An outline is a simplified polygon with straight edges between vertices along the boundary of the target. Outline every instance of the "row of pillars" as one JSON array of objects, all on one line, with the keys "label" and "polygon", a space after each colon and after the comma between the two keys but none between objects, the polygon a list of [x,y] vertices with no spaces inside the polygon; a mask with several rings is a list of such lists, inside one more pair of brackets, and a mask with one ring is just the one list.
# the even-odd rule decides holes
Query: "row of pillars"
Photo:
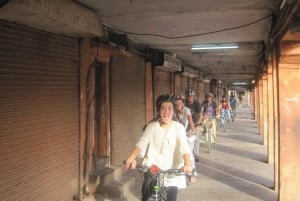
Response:
[{"label": "row of pillars", "polygon": [[274,189],[279,193],[279,201],[300,201],[300,184],[299,180],[300,176],[300,104],[299,106],[300,97],[300,40],[288,41],[282,40],[273,50],[269,57],[267,67],[267,71],[263,73],[257,83],[252,95],[253,99],[253,108],[255,113],[255,117],[259,126],[259,131],[263,138],[263,144],[267,146],[268,150],[268,163],[274,165]]}]

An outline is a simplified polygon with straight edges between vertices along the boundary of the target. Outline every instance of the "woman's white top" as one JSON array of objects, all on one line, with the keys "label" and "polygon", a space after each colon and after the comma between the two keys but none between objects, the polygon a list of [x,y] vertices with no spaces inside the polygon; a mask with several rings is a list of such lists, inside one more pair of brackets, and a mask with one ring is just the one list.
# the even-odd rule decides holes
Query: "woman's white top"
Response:
[{"label": "woman's white top", "polygon": [[192,115],[190,109],[185,106],[184,105],[182,111],[181,115],[180,113],[177,114],[179,119],[180,119],[180,121],[184,126],[184,127],[187,131],[188,127],[188,123],[189,124],[187,116]]},{"label": "woman's white top", "polygon": [[[183,108],[183,112],[180,114],[179,112],[177,115],[181,123],[183,124],[186,131],[191,128],[188,127],[189,123],[188,118],[187,118],[190,114],[190,116],[192,115],[190,109],[188,107],[184,106]],[[192,137],[187,137],[187,140],[190,142],[192,142],[196,140],[196,136],[194,135],[190,136]]]},{"label": "woman's white top", "polygon": [[[154,164],[158,166],[160,169],[164,170],[178,168],[182,168],[184,164],[183,155],[186,154],[191,154],[189,146],[186,139],[186,133],[184,128],[182,124],[176,121],[172,121],[172,125],[166,130],[161,127],[159,121],[148,124],[144,133],[136,145],[142,150],[140,154],[143,159],[143,165],[150,167]],[[180,188],[186,188],[186,179],[184,175],[180,176],[171,175],[167,175],[165,179],[165,186],[176,186]]]}]

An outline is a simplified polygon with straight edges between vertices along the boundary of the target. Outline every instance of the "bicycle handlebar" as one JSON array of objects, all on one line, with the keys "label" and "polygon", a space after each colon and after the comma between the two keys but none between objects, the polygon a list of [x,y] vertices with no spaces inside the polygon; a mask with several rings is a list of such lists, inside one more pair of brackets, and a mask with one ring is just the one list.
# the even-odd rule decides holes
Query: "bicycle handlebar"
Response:
[{"label": "bicycle handlebar", "polygon": [[[160,169],[157,165],[154,164],[150,167],[144,165],[138,164],[136,166],[137,171],[145,173],[144,172],[150,171],[153,174],[173,174],[177,176],[181,175],[185,175],[184,171],[182,170],[184,169],[172,169],[164,170]],[[126,160],[125,161],[124,159],[123,164],[126,164]]]}]

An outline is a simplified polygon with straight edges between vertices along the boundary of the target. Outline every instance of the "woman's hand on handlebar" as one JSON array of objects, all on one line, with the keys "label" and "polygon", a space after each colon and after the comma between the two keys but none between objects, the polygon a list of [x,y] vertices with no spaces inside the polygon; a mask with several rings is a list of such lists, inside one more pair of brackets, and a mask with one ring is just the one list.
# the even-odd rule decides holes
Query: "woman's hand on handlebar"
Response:
[{"label": "woman's hand on handlebar", "polygon": [[131,158],[128,158],[126,161],[125,165],[127,169],[132,168],[130,169],[135,169],[137,164],[136,160]]},{"label": "woman's hand on handlebar", "polygon": [[191,132],[188,132],[185,134],[189,137],[190,137],[195,133]]},{"label": "woman's hand on handlebar", "polygon": [[185,164],[183,168],[183,170],[185,174],[188,174],[192,173],[192,166],[191,165],[187,165]]},{"label": "woman's hand on handlebar", "polygon": [[132,168],[130,169],[135,169],[137,164],[136,160],[134,159],[129,158],[129,160],[128,158],[125,165],[127,169]]}]

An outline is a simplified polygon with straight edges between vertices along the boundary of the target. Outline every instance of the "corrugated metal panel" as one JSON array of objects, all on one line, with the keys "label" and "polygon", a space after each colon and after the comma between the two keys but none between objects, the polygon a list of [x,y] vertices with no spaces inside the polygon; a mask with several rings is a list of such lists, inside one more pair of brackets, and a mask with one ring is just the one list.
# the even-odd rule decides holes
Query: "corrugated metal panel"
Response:
[{"label": "corrugated metal panel", "polygon": [[72,200],[73,196],[78,194],[79,162],[79,83],[78,52],[79,48],[77,40],[38,31],[0,21],[0,114],[0,159],[1,163],[0,170],[0,201],[49,200]]},{"label": "corrugated metal panel", "polygon": [[163,69],[157,68],[155,68],[154,71],[154,102],[158,96],[162,94],[171,94],[171,72],[168,71]]},{"label": "corrugated metal panel", "polygon": [[188,77],[188,88],[194,88],[194,83],[192,78]]},{"label": "corrugated metal panel", "polygon": [[175,94],[178,95],[183,95],[184,93],[183,89],[182,88],[182,82],[181,75],[177,74],[175,76]]},{"label": "corrugated metal panel", "polygon": [[205,93],[204,84],[203,82],[198,81],[198,99],[200,102],[204,101],[205,97]]},{"label": "corrugated metal panel", "polygon": [[188,89],[188,78],[184,76],[182,78],[182,88],[185,93],[186,89]]},{"label": "corrugated metal panel", "polygon": [[112,165],[120,165],[124,159],[127,159],[128,155],[128,150],[132,149],[141,135],[143,127],[145,123],[146,114],[145,95],[145,64],[144,60],[137,56],[127,57],[118,55],[120,56],[113,56],[111,62],[111,135]]}]

